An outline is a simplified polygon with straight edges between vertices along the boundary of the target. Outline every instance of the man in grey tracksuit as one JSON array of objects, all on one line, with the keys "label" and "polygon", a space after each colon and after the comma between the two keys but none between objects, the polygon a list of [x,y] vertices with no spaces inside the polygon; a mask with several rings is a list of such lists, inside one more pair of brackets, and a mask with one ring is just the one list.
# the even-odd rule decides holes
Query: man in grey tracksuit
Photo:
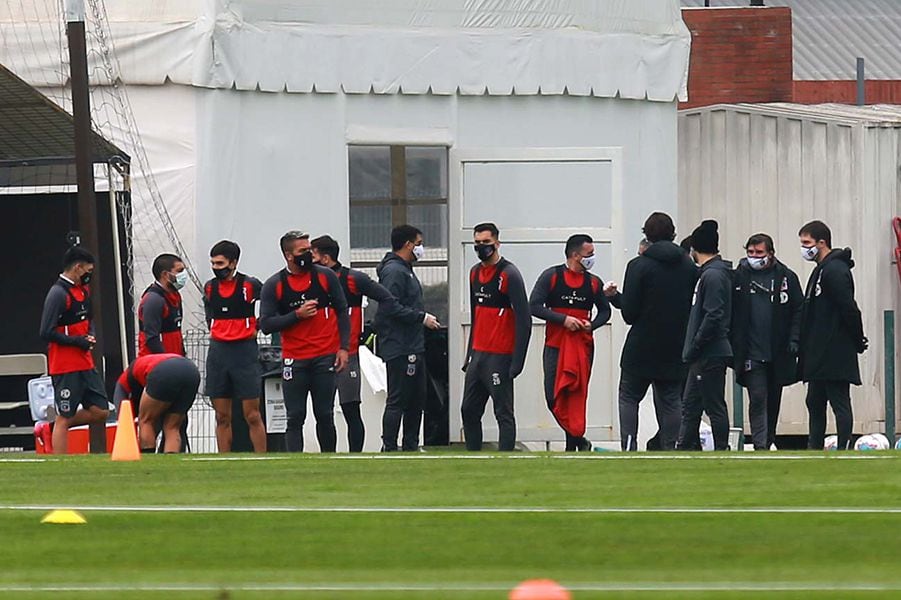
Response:
[{"label": "man in grey tracksuit", "polygon": [[706,412],[710,420],[716,450],[727,450],[729,428],[728,413],[725,401],[725,372],[732,355],[729,333],[731,314],[732,286],[731,265],[718,255],[718,224],[712,220],[705,220],[691,235],[692,254],[701,268],[689,317],[683,349],[683,361],[690,366],[683,398],[678,450],[701,450],[699,429],[702,413]]},{"label": "man in grey tracksuit", "polygon": [[388,390],[382,425],[382,452],[396,451],[400,426],[403,421],[402,451],[418,450],[423,401],[426,395],[425,344],[423,327],[437,330],[440,326],[435,316],[424,311],[422,287],[413,270],[413,263],[425,256],[421,230],[409,225],[400,225],[391,231],[392,251],[387,253],[377,268],[379,281],[405,310],[392,309],[387,303],[380,304],[375,319],[378,343],[378,354],[386,362]]}]

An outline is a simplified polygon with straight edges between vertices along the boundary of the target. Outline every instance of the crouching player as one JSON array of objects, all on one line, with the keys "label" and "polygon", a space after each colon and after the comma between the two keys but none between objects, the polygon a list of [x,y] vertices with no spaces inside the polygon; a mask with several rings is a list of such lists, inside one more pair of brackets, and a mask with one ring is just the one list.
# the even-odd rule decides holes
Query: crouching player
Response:
[{"label": "crouching player", "polygon": [[118,407],[122,400],[130,400],[137,405],[139,428],[139,443],[142,453],[155,453],[157,431],[154,424],[161,422],[164,442],[163,452],[178,453],[181,447],[181,425],[194,402],[200,382],[200,375],[197,366],[185,357],[175,354],[150,354],[137,359],[126,369],[118,379],[113,402]]}]

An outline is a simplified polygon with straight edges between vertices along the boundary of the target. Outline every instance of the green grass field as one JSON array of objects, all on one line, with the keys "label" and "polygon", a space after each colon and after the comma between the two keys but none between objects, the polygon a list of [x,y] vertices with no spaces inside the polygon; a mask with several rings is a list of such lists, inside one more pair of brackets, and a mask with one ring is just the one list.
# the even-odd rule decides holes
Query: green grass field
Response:
[{"label": "green grass field", "polygon": [[[0,597],[147,598],[400,598],[506,598],[510,587],[527,578],[553,578],[573,590],[573,598],[889,598],[901,595],[901,539],[901,454],[762,454],[625,456],[617,453],[581,455],[516,454],[509,457],[459,456],[442,453],[383,457],[267,456],[272,460],[223,460],[210,456],[150,456],[137,463],[113,463],[105,456],[72,456],[25,463],[34,457],[11,455],[0,460]],[[56,506],[80,508],[87,525],[41,525],[41,517]]]}]

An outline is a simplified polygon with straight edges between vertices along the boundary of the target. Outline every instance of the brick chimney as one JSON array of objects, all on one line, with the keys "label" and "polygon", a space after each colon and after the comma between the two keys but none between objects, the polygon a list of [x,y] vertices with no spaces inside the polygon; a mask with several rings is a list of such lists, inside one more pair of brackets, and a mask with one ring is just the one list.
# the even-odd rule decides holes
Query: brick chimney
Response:
[{"label": "brick chimney", "polygon": [[683,20],[691,31],[692,39],[688,84],[689,102],[680,103],[680,109],[722,103],[751,102],[791,102],[793,94],[792,30],[791,10],[786,7],[741,7],[737,8],[687,8],[682,11]]}]

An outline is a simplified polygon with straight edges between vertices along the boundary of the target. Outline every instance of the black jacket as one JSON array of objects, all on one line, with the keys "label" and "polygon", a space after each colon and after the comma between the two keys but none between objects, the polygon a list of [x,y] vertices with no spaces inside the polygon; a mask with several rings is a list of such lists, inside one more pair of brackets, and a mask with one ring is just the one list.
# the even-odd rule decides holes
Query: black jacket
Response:
[{"label": "black jacket", "polygon": [[848,382],[858,386],[861,382],[857,354],[866,350],[861,313],[854,299],[854,284],[851,270],[854,265],[849,248],[832,250],[811,274],[806,290],[801,329],[801,347],[799,359],[799,375],[804,382],[822,380]]},{"label": "black jacket", "polygon": [[701,267],[689,317],[682,357],[684,362],[691,363],[702,358],[732,358],[732,350],[729,338],[729,332],[731,316],[732,284],[732,268],[730,263],[716,256]]},{"label": "black jacket", "polygon": [[[777,259],[771,274],[776,285],[771,298],[772,314],[771,343],[772,361],[777,381],[784,386],[797,382],[797,353],[800,337],[801,316],[804,298],[797,274]],[[748,357],[749,347],[749,329],[751,318],[751,282],[752,270],[746,259],[742,259],[733,275],[733,297],[731,327],[731,340],[734,358],[733,363],[738,382],[744,386],[745,363]]]},{"label": "black jacket", "polygon": [[698,269],[682,249],[671,241],[659,241],[648,247],[642,255],[634,258],[628,263],[624,278],[622,294],[619,298],[623,320],[631,326],[623,348],[620,364],[623,371],[651,380],[682,380],[685,375],[682,353],[693,293],[698,276]]},{"label": "black jacket", "polygon": [[421,354],[425,352],[424,331],[424,322],[425,314],[423,299],[422,286],[413,271],[412,265],[392,252],[388,252],[383,258],[377,269],[380,284],[386,288],[396,299],[401,308],[395,307],[393,311],[389,305],[380,303],[374,321],[377,334],[377,343],[378,355],[385,361],[412,354]]}]

